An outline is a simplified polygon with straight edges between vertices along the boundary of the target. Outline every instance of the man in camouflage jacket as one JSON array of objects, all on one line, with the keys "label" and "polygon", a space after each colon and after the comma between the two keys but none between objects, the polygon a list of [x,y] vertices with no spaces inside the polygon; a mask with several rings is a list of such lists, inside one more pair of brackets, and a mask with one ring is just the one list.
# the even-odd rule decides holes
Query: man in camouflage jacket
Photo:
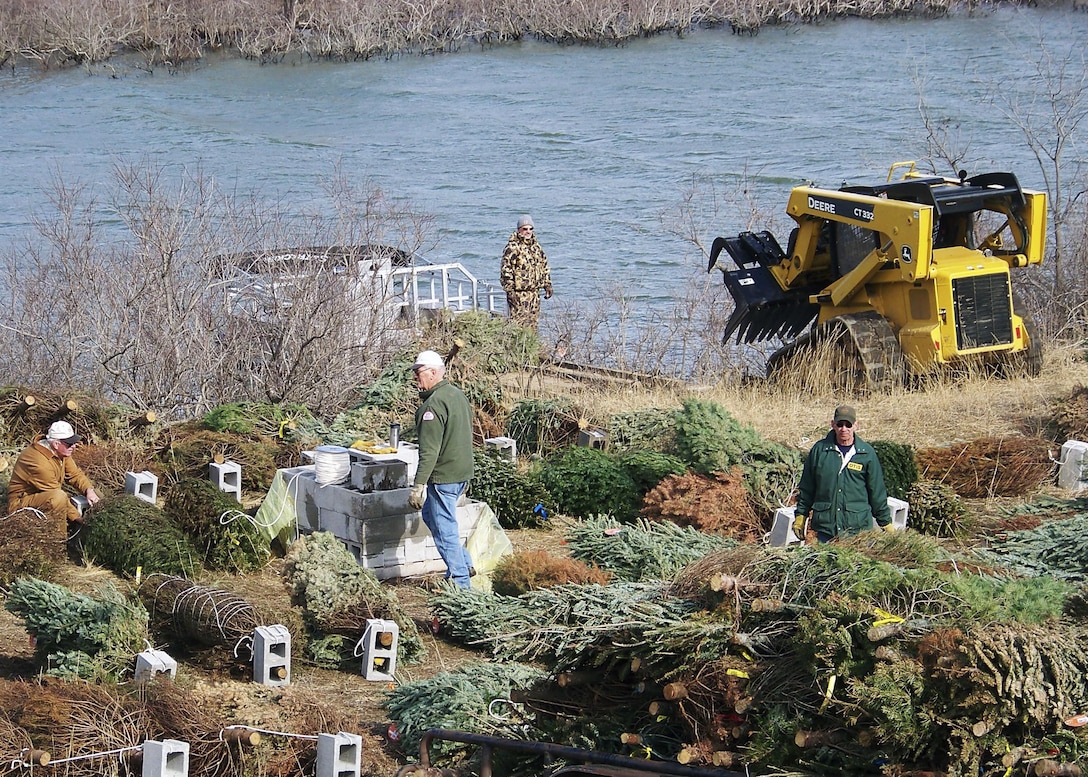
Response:
[{"label": "man in camouflage jacket", "polygon": [[532,219],[527,215],[519,217],[517,229],[511,236],[503,253],[500,270],[501,285],[506,293],[510,318],[523,326],[536,329],[540,308],[540,291],[544,290],[544,299],[551,299],[552,287],[547,257],[534,235]]}]

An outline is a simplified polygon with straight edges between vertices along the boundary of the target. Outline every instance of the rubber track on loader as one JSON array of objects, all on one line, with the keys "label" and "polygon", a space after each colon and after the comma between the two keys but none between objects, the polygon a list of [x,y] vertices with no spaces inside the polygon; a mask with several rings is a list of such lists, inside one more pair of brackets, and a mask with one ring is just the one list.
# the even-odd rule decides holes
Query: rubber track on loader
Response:
[{"label": "rubber track on loader", "polygon": [[802,354],[805,350],[821,343],[832,342],[840,344],[842,358],[845,362],[852,352],[858,360],[852,367],[854,373],[852,382],[847,375],[830,376],[833,382],[853,383],[842,387],[873,391],[884,391],[903,385],[906,375],[906,362],[898,339],[887,320],[874,310],[862,313],[846,314],[833,318],[815,327],[813,331],[801,337],[773,354],[768,361],[767,372],[769,377],[795,356]]}]

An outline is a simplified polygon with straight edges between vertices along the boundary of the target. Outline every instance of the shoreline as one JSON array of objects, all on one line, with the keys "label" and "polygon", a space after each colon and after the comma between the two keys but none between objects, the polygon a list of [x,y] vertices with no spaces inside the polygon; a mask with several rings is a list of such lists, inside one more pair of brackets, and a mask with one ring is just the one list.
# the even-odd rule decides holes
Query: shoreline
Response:
[{"label": "shoreline", "polygon": [[[172,13],[167,5],[157,16],[145,8],[139,15],[119,0],[110,0],[101,7],[80,6],[63,20],[60,5],[69,5],[72,0],[48,0],[32,10],[0,9],[0,66],[13,72],[22,69],[59,70],[105,64],[134,55],[147,67],[191,65],[214,53],[275,65],[295,58],[332,61],[363,61],[409,55],[422,56],[509,45],[523,40],[564,45],[620,46],[631,40],[672,34],[682,37],[696,30],[730,28],[734,34],[756,35],[764,27],[812,24],[848,18],[881,19],[932,19],[960,13],[977,14],[1006,5],[1040,7],[1036,0],[1023,3],[1001,0],[986,3],[957,0],[712,0],[696,3],[674,0],[654,4],[637,0],[609,0],[579,7],[557,0],[543,3],[513,0],[494,6],[467,6],[456,0],[443,8],[405,5],[399,7],[368,0],[352,5],[346,0],[316,10],[302,0],[269,3],[263,15],[208,1],[183,13]],[[1047,5],[1082,10],[1088,0],[1074,0]]]}]

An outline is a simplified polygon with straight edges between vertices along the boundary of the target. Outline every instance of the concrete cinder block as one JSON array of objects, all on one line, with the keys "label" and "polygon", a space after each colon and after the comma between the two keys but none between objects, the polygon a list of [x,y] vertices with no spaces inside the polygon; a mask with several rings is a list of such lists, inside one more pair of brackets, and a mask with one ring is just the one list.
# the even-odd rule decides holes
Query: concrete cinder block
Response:
[{"label": "concrete cinder block", "polygon": [[147,740],[142,744],[142,777],[187,777],[189,770],[189,744],[185,742],[171,739],[166,739],[161,741]]},{"label": "concrete cinder block", "polygon": [[1088,443],[1076,440],[1069,440],[1062,445],[1059,463],[1058,483],[1059,487],[1069,491],[1078,492],[1088,487]]},{"label": "concrete cinder block", "polygon": [[361,642],[362,646],[362,674],[364,679],[374,681],[394,681],[399,637],[399,627],[394,621],[381,619],[368,619]]},{"label": "concrete cinder block", "polygon": [[163,673],[171,680],[176,676],[177,662],[173,658],[163,651],[150,649],[137,654],[134,673],[134,679],[137,684],[144,683]]},{"label": "concrete cinder block", "polygon": [[511,462],[516,462],[517,456],[517,449],[516,440],[509,437],[502,436],[484,439],[485,447],[490,450],[496,450]]},{"label": "concrete cinder block", "polygon": [[765,537],[766,543],[777,548],[800,542],[802,538],[797,538],[792,529],[792,525],[795,517],[795,506],[777,508],[772,523],[772,529]]},{"label": "concrete cinder block", "polygon": [[892,518],[892,523],[896,530],[905,530],[908,521],[909,507],[909,502],[890,497],[887,500]]},{"label": "concrete cinder block", "polygon": [[578,445],[584,447],[603,449],[607,448],[607,434],[600,430],[579,430]]},{"label": "concrete cinder block", "polygon": [[413,482],[418,466],[419,456],[417,444],[400,442],[396,453],[386,454],[377,454],[365,452],[360,452],[359,458],[365,461],[375,462],[400,461],[405,463],[408,483]]},{"label": "concrete cinder block", "polygon": [[138,473],[134,472],[126,472],[125,479],[125,492],[151,504],[155,504],[157,499],[158,476],[147,470]]},{"label": "concrete cinder block", "polygon": [[358,541],[357,533],[353,531],[352,520],[350,516],[345,513],[330,509],[319,508],[318,530],[328,532],[342,540]]},{"label": "concrete cinder block", "polygon": [[342,732],[336,734],[318,733],[315,777],[360,777],[362,741],[361,735]]},{"label": "concrete cinder block", "polygon": [[[445,571],[445,567],[420,512],[410,507],[407,502],[411,488],[403,487],[364,493],[354,488],[334,484],[318,486],[311,465],[279,470],[287,484],[287,490],[294,502],[297,527],[300,534],[328,531],[342,541],[362,567],[372,570],[380,580]],[[489,509],[486,504],[462,496],[457,507],[460,540],[466,543],[481,518]]]},{"label": "concrete cinder block", "polygon": [[[892,497],[888,497],[887,502],[892,519],[892,524],[897,531],[905,530],[907,524],[909,509],[909,503]],[[872,528],[875,529],[879,528],[875,518],[872,522]]]},{"label": "concrete cinder block", "polygon": [[285,626],[277,624],[270,626],[260,626],[255,629],[253,636],[253,663],[254,681],[260,684],[273,687],[289,685],[290,681],[291,653],[291,635]]},{"label": "concrete cinder block", "polygon": [[399,459],[380,462],[374,461],[362,461],[351,464],[351,483],[352,487],[363,493],[378,491],[384,491],[408,487],[407,462]]},{"label": "concrete cinder block", "polygon": [[209,480],[221,491],[232,494],[238,501],[242,502],[241,473],[241,464],[229,460],[221,463],[213,462],[209,463]]}]

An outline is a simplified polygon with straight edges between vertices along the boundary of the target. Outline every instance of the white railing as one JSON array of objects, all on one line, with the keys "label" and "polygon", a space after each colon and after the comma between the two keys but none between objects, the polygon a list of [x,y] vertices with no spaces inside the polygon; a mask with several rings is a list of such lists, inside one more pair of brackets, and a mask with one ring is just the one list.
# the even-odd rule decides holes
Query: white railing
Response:
[{"label": "white railing", "polygon": [[395,268],[390,272],[391,294],[391,304],[402,309],[403,314],[417,321],[421,310],[445,309],[460,312],[467,310],[482,310],[497,314],[506,312],[506,300],[504,292],[478,280],[459,263],[423,264]]},{"label": "white railing", "polygon": [[[506,314],[506,293],[488,284],[481,282],[459,263],[431,264],[417,259],[412,263],[395,264],[393,258],[398,252],[386,247],[357,246],[353,247],[324,247],[239,254],[240,260],[231,263],[233,272],[227,286],[232,311],[258,316],[263,305],[290,305],[290,294],[282,298],[273,291],[281,285],[291,286],[296,277],[309,275],[308,263],[312,261],[337,262],[337,271],[351,287],[350,292],[361,299],[384,300],[375,307],[379,316],[391,323],[397,319],[419,322],[421,311],[449,310],[458,313],[468,310],[482,310],[494,314]],[[354,273],[346,272],[354,264]]]}]

